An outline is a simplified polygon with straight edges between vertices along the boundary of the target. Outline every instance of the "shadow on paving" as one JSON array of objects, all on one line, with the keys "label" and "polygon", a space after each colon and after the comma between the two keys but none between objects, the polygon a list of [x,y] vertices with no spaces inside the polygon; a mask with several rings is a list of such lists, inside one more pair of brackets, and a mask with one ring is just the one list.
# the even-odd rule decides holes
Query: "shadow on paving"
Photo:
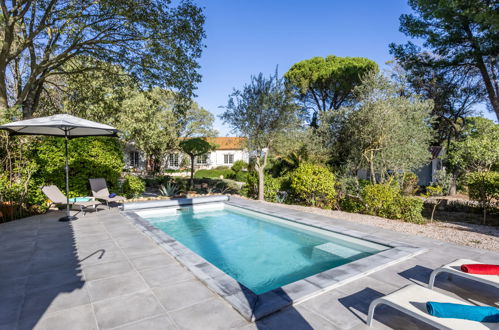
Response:
[{"label": "shadow on paving", "polygon": [[44,215],[18,220],[0,225],[0,298],[0,328],[15,329],[31,329],[39,322],[43,315],[52,312],[60,311],[64,309],[89,303],[88,295],[83,288],[84,282],[76,247],[72,223],[68,222],[59,222],[58,218],[63,214],[59,212],[51,212]]},{"label": "shadow on paving", "polygon": [[[393,308],[386,305],[378,305],[375,310],[374,319],[390,328],[407,330],[412,329],[434,329],[434,328]],[[352,294],[338,299],[343,306],[365,324],[370,304],[373,300],[386,295],[369,287],[368,287]]]}]

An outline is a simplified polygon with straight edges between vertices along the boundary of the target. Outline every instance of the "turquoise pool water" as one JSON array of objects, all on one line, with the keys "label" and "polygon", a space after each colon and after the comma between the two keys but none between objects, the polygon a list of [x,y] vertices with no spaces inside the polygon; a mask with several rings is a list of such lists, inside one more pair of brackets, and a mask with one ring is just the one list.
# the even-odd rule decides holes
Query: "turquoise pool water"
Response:
[{"label": "turquoise pool water", "polygon": [[260,294],[321,272],[379,252],[389,247],[339,234],[300,225],[296,225],[288,221],[233,207],[226,207],[218,210],[195,211],[191,208],[183,208],[175,214],[141,216],[152,224],[177,240],[193,251],[254,292]]}]

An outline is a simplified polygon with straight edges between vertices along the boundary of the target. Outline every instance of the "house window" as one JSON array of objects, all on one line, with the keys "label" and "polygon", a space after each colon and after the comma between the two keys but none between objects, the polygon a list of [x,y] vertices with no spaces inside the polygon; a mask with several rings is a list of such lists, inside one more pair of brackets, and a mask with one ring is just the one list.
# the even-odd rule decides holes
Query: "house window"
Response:
[{"label": "house window", "polygon": [[232,154],[224,154],[224,164],[233,164],[234,160],[234,155]]},{"label": "house window", "polygon": [[179,154],[169,154],[168,157],[168,163],[170,167],[178,167],[179,165]]},{"label": "house window", "polygon": [[206,155],[203,155],[196,157],[196,163],[199,165],[206,165],[208,160],[208,154],[204,154]]},{"label": "house window", "polygon": [[139,158],[140,160],[139,152],[135,151],[131,151],[130,153],[129,151],[129,165],[134,168],[140,167],[139,166]]}]

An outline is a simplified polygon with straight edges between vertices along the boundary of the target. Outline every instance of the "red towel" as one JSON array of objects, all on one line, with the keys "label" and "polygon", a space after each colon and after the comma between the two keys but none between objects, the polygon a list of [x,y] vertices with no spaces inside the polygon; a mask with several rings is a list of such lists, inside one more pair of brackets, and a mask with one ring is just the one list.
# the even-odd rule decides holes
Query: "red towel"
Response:
[{"label": "red towel", "polygon": [[491,275],[499,275],[499,265],[485,264],[463,264],[460,269],[464,272],[472,274]]}]

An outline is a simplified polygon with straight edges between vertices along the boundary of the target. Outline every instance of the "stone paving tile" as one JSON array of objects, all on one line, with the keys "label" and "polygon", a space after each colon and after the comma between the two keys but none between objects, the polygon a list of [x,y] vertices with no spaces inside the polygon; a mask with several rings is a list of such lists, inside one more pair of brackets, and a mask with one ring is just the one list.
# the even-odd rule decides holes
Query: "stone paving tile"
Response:
[{"label": "stone paving tile", "polygon": [[294,330],[300,330],[325,329],[336,330],[345,329],[336,326],[321,316],[301,307],[298,304],[298,306],[286,308],[278,313],[273,314],[256,323],[258,329],[265,330],[275,330],[279,329]]},{"label": "stone paving tile", "polygon": [[102,279],[87,282],[90,296],[92,302],[114,297],[135,292],[146,290],[148,287],[141,277],[137,272],[133,271],[121,275]]},{"label": "stone paving tile", "polygon": [[69,329],[74,330],[88,330],[97,329],[97,326],[91,305],[87,304],[58,312],[47,313],[42,316],[41,319],[33,318],[26,318],[21,321],[19,328],[21,330],[27,329],[54,330],[65,330]]},{"label": "stone paving tile", "polygon": [[128,323],[137,321],[159,315],[165,312],[151,291],[147,291],[139,292],[124,296],[103,300],[93,304],[96,317],[100,329],[108,329],[124,325]]},{"label": "stone paving tile", "polygon": [[97,264],[84,267],[83,271],[85,275],[85,280],[90,281],[110,277],[126,273],[132,270],[132,266],[130,264],[126,259],[121,261],[111,262],[107,263]]},{"label": "stone paving tile", "polygon": [[177,327],[168,315],[162,315],[141,321],[116,328],[120,330],[157,330],[172,329],[176,329]]},{"label": "stone paving tile", "polygon": [[194,276],[188,271],[176,263],[172,263],[163,267],[151,269],[143,270],[140,272],[144,279],[150,287],[153,287],[169,285],[187,280],[194,279]]},{"label": "stone paving tile", "polygon": [[74,270],[51,271],[40,273],[31,274],[28,278],[26,286],[26,293],[29,293],[44,290],[52,287],[61,286],[67,284],[74,283],[74,287],[83,284],[83,274],[81,271],[72,269]]},{"label": "stone paving tile", "polygon": [[176,263],[175,259],[165,253],[157,253],[159,254],[148,255],[131,259],[132,263],[137,270],[142,270],[155,268],[159,268],[172,263]]},{"label": "stone paving tile", "polygon": [[12,297],[20,295],[24,292],[25,286],[28,280],[28,279],[27,275],[23,277],[18,277],[5,279],[0,281],[1,282],[0,287],[0,296],[3,300],[3,298]]},{"label": "stone paving tile", "polygon": [[[210,330],[227,329],[240,327],[249,323],[241,317],[237,312],[219,298],[214,298],[176,311],[168,312],[178,326],[182,329],[197,330],[195,329],[205,330],[208,326]],[[202,315],[202,318],[194,317],[192,315]]]},{"label": "stone paving tile", "polygon": [[58,311],[77,306],[87,304],[90,302],[87,292],[82,283],[78,284],[73,283],[51,288],[44,290],[26,294],[22,308],[21,318],[29,318],[30,315],[35,314]]},{"label": "stone paving tile", "polygon": [[166,286],[153,288],[153,292],[167,311],[178,310],[211,298],[215,298],[215,295],[205,286],[197,280],[191,280]]},{"label": "stone paving tile", "polygon": [[[21,329],[71,329],[78,328],[91,329],[97,327],[89,301],[90,285],[96,298],[103,299],[94,303],[94,310],[101,329],[112,327],[122,327],[128,329],[196,328],[223,329],[233,328],[244,329],[305,329],[309,328],[330,329],[367,329],[364,322],[370,300],[410,283],[426,284],[432,269],[459,258],[467,258],[485,262],[493,262],[499,259],[499,254],[391,231],[313,215],[309,220],[316,225],[335,225],[387,239],[396,239],[407,244],[430,248],[428,252],[382,270],[267,317],[255,323],[248,323],[227,303],[209,290],[190,273],[124,218],[114,208],[87,215],[69,224],[56,221],[64,212],[54,212],[0,225],[0,319],[0,329],[14,329],[17,318],[21,317],[19,325]],[[443,275],[437,279],[437,290],[456,297],[468,298],[479,304],[486,303],[492,304],[498,289],[490,288],[472,281],[454,278],[450,281]],[[428,326],[384,305],[377,307],[374,329],[424,329]],[[110,281],[99,290],[94,283],[115,278],[123,278],[123,274],[130,273],[135,267],[147,282],[135,287],[136,282],[125,275],[123,282],[132,281],[130,288],[118,281]],[[288,212],[292,217],[300,216],[301,212]],[[72,276],[86,280],[72,281]],[[24,302],[21,295],[27,292]],[[278,213],[278,209],[268,208]]]},{"label": "stone paving tile", "polygon": [[19,296],[7,297],[0,299],[0,325],[6,325],[11,324],[17,320],[21,312],[23,297],[22,295],[17,295]]}]

